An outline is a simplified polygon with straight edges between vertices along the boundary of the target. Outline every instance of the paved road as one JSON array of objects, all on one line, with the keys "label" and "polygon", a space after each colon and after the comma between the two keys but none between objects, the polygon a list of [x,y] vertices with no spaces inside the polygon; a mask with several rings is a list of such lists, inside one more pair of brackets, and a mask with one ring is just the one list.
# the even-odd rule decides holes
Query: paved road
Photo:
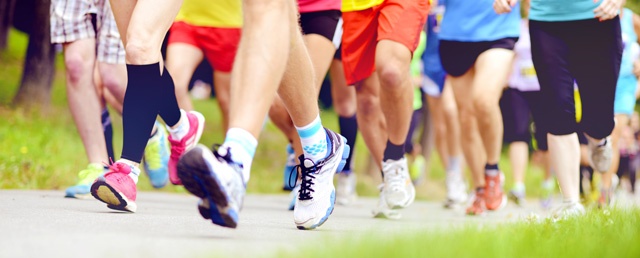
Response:
[{"label": "paved road", "polygon": [[314,231],[300,231],[295,228],[291,212],[285,209],[288,199],[287,195],[250,195],[246,197],[239,227],[234,230],[218,227],[201,218],[195,207],[196,199],[190,195],[149,192],[138,193],[138,212],[134,214],[110,211],[104,204],[94,200],[65,199],[60,191],[0,191],[0,257],[170,257],[174,258],[211,256],[252,257],[278,254],[278,252],[295,250],[316,240],[335,239],[352,234],[363,234],[373,231],[380,233],[398,233],[402,231],[456,226],[466,223],[493,223],[520,219],[533,212],[544,215],[535,202],[522,209],[509,204],[506,209],[479,217],[467,218],[461,210],[444,210],[439,203],[418,201],[402,212],[403,218],[398,220],[371,219],[370,211],[377,201],[371,198],[361,198],[352,206],[346,207],[338,206],[331,217],[323,227]]}]

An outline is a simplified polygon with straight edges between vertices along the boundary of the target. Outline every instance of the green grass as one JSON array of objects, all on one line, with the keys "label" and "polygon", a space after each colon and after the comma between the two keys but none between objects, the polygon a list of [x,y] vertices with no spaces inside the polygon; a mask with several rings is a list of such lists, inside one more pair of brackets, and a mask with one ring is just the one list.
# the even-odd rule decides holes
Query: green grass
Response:
[{"label": "green grass", "polygon": [[453,228],[449,227],[423,231],[398,231],[391,233],[370,232],[366,234],[350,235],[336,239],[327,239],[310,244],[305,248],[291,252],[282,251],[275,257],[301,257],[327,257],[527,257],[640,257],[640,209],[621,210],[591,210],[585,216],[554,222],[549,219],[538,222],[525,221],[497,224],[468,224]]}]

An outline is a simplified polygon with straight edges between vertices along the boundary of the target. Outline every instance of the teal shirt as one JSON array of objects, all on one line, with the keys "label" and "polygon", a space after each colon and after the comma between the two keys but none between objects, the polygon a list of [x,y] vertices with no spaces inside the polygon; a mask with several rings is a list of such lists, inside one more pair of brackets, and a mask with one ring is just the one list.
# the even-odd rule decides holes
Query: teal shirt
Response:
[{"label": "teal shirt", "polygon": [[540,21],[547,21],[551,22],[560,21],[570,21],[591,19],[595,19],[594,9],[601,4],[602,0],[596,3],[591,0],[531,0],[530,17],[531,20]]}]

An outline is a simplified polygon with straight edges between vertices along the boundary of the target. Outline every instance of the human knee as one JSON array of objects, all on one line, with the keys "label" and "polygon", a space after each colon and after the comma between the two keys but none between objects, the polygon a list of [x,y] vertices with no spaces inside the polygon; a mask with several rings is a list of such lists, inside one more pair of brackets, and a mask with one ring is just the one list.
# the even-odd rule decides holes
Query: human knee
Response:
[{"label": "human knee", "polygon": [[356,106],[355,99],[350,96],[349,97],[339,96],[334,100],[334,104],[335,110],[338,115],[342,117],[349,117],[353,116],[356,112],[357,107]]},{"label": "human knee", "polygon": [[390,90],[399,90],[403,85],[403,80],[409,78],[403,78],[408,75],[408,72],[403,72],[402,66],[398,64],[398,62],[389,61],[382,64],[377,67],[377,72],[381,83],[381,87]]},{"label": "human knee", "polygon": [[93,70],[93,65],[90,61],[83,58],[81,54],[77,53],[67,53],[65,56],[65,65],[69,80],[68,87],[78,87],[83,78],[84,77],[92,74]]},{"label": "human knee", "polygon": [[148,40],[143,40],[143,37],[136,36],[132,37],[128,37],[128,41],[125,47],[126,55],[126,59],[133,64],[144,64],[153,62],[157,62],[159,60],[154,60],[153,56],[156,54],[153,47]]}]

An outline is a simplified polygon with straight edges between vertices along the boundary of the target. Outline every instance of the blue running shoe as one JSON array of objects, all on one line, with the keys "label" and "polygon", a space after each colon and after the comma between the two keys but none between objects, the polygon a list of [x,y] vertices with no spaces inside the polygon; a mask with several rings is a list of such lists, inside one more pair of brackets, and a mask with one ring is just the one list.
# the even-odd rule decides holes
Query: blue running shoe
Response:
[{"label": "blue running shoe", "polygon": [[328,218],[333,211],[335,203],[335,197],[336,191],[333,183],[334,175],[338,172],[342,171],[349,155],[349,148],[344,137],[325,128],[327,135],[327,141],[330,152],[326,158],[316,163],[302,155],[299,158],[300,161],[301,179],[300,189],[294,210],[294,221],[298,229],[314,229],[322,225]]},{"label": "blue running shoe", "polygon": [[[293,172],[295,168],[296,164],[296,157],[294,151],[291,144],[288,144],[286,148],[287,154],[287,161],[284,170],[284,179],[283,190],[288,191],[292,191],[295,183],[295,177],[297,177],[297,173]],[[294,177],[293,179],[292,181],[292,177]],[[293,181],[294,183],[291,182]]]},{"label": "blue running shoe", "polygon": [[157,121],[155,123],[157,130],[153,136],[149,138],[144,154],[144,166],[146,173],[149,177],[151,183],[154,188],[163,188],[167,183],[169,178],[168,171],[168,165],[170,154],[170,146],[168,140],[168,136],[165,127]]},{"label": "blue running shoe", "polygon": [[243,172],[243,166],[232,161],[230,152],[225,148],[220,148],[214,152],[200,144],[185,153],[180,159],[177,166],[178,176],[186,189],[190,192],[201,199],[198,205],[198,209],[203,218],[211,220],[214,224],[231,228],[236,228],[239,220],[238,214],[242,206],[246,188],[242,174]]}]

